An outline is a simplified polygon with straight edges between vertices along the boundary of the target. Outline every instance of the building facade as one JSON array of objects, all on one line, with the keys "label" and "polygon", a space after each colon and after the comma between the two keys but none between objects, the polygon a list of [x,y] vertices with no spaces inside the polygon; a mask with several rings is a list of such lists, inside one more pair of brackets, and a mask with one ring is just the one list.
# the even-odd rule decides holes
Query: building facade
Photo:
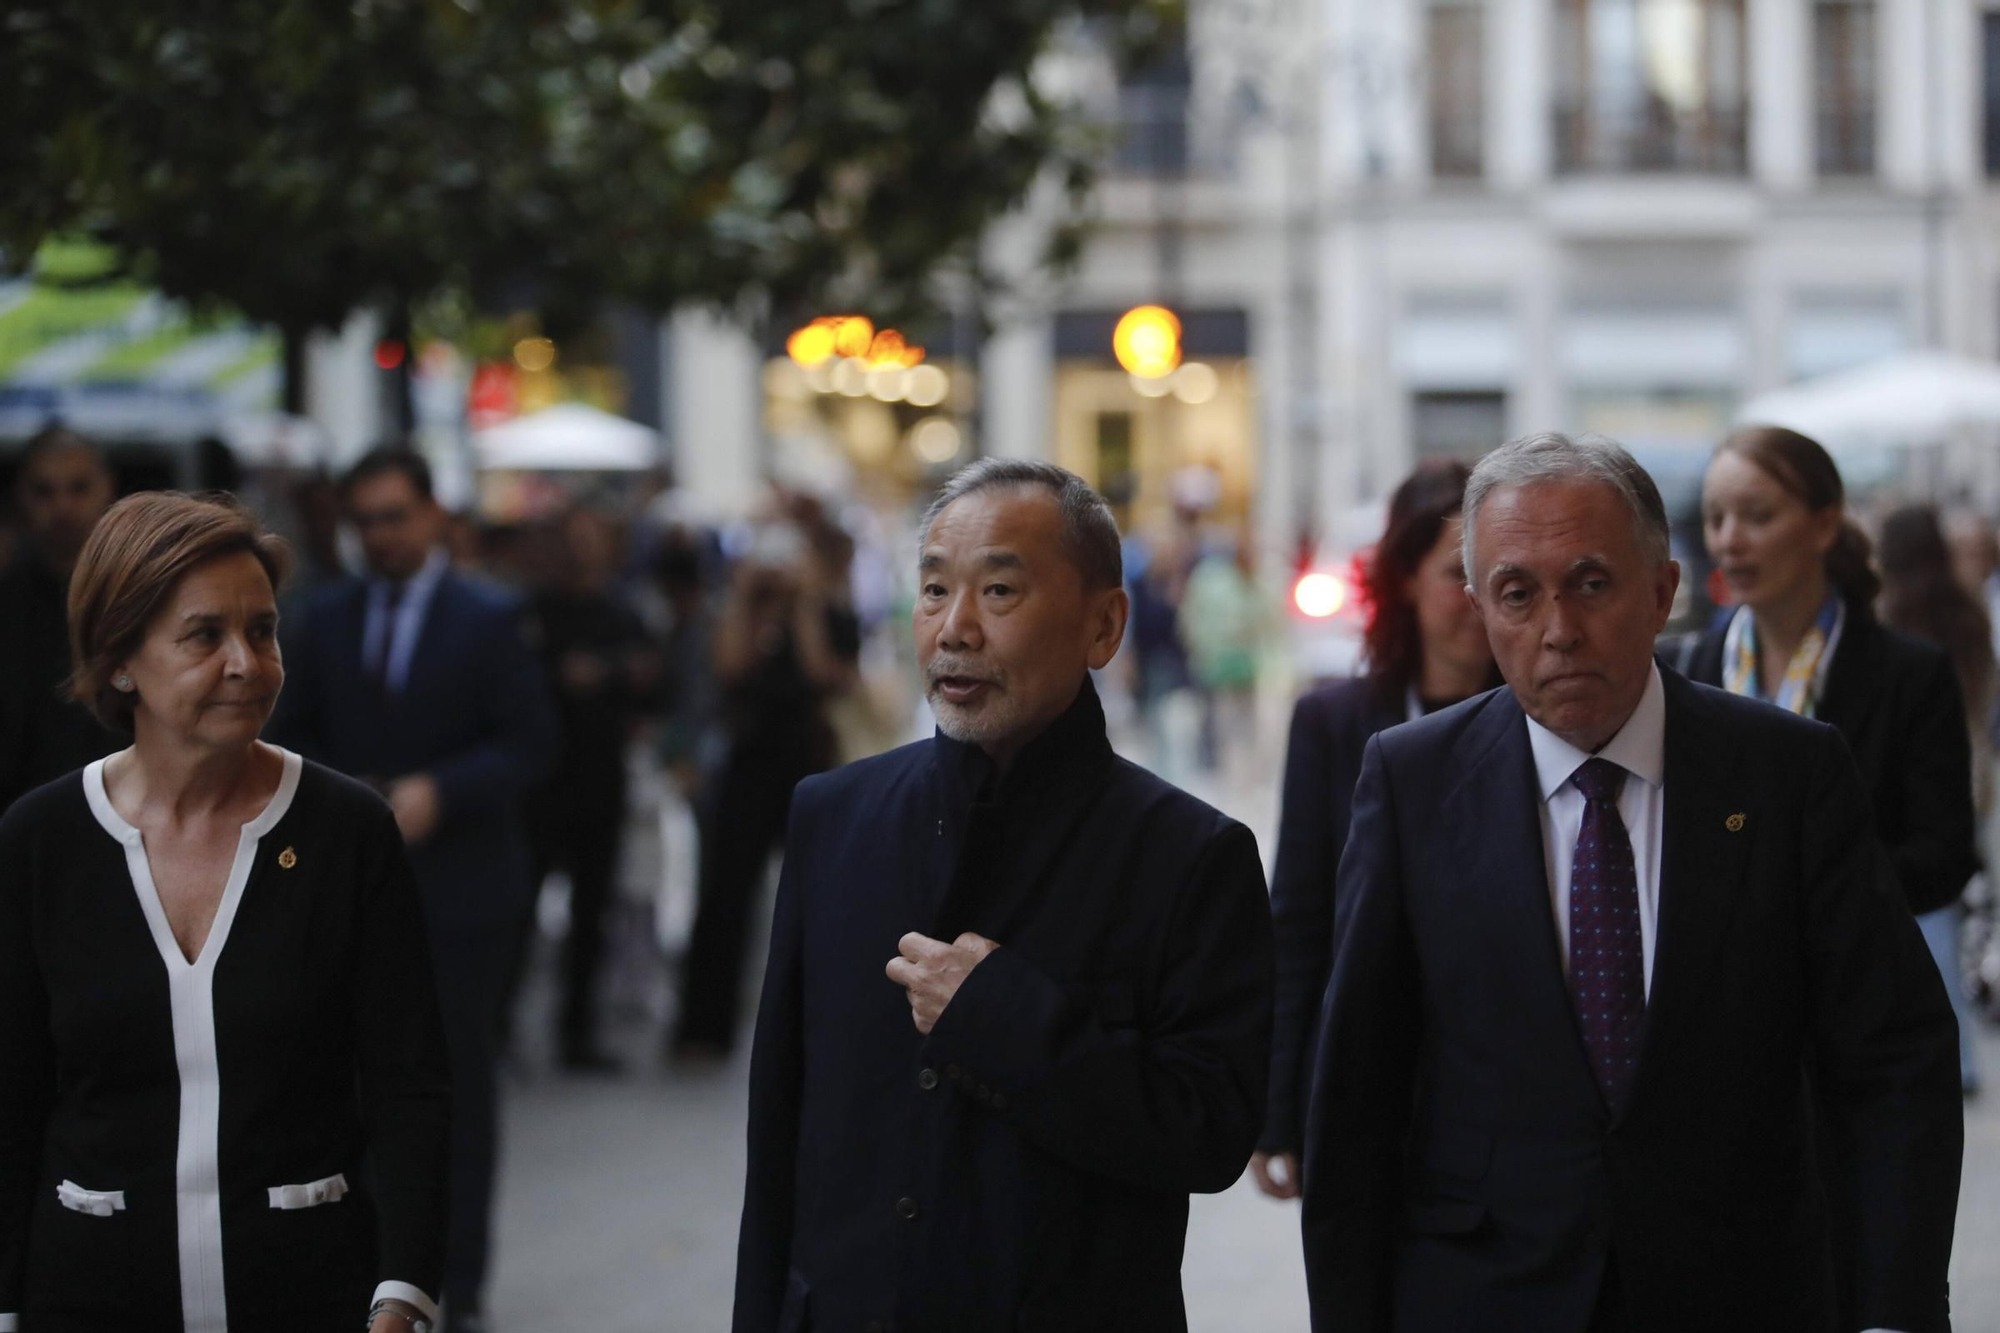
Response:
[{"label": "building facade", "polygon": [[[1267,555],[1293,549],[1304,531],[1331,537],[1422,457],[1476,454],[1526,429],[1601,430],[1635,446],[1679,503],[1688,504],[1707,451],[1754,394],[1906,349],[1940,348],[1991,360],[2000,349],[2000,224],[1990,183],[2000,174],[2000,4],[1981,0],[1194,0],[1183,57],[1121,84],[1081,46],[1051,66],[1114,132],[1091,239],[1073,273],[1036,276],[1033,242],[1061,202],[1052,196],[993,233],[988,259],[1020,280],[983,342],[957,351],[977,390],[952,406],[962,448],[902,474],[909,485],[981,452],[1055,458],[1117,493],[1137,519],[1160,515],[1193,473],[1206,476],[1213,515],[1249,526]],[[687,482],[722,503],[746,497],[798,442],[772,438],[764,349],[700,316],[685,316],[668,339],[667,420]],[[1192,373],[1165,383],[1136,382],[1112,361],[1109,332],[1118,312],[1147,301],[1179,312]],[[914,444],[874,428],[867,447],[878,460]]]}]

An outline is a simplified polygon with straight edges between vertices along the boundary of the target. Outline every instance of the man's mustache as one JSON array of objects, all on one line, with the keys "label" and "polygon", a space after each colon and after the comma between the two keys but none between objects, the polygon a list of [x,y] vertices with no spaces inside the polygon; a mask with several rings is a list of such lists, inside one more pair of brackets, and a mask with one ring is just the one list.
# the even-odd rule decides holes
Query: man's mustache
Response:
[{"label": "man's mustache", "polygon": [[934,687],[943,679],[952,677],[994,684],[1004,684],[1004,673],[964,659],[939,659],[932,660],[925,672],[926,684]]}]

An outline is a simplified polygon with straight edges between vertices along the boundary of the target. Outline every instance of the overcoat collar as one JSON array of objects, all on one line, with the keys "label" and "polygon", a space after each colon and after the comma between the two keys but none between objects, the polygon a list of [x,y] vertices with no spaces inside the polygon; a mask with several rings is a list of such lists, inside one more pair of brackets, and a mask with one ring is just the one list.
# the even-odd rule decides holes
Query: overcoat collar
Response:
[{"label": "overcoat collar", "polygon": [[997,764],[977,745],[954,740],[939,730],[934,736],[938,768],[954,797],[963,802],[1011,804],[1020,793],[1045,787],[1051,780],[1093,769],[1112,754],[1101,703],[1090,676],[1085,675],[1075,700],[1052,724],[1024,747],[1004,777],[999,777]]},{"label": "overcoat collar", "polygon": [[1103,780],[1112,759],[1102,708],[1092,684],[1086,677],[1073,704],[1024,749],[1002,779],[993,761],[979,748],[938,734],[933,741],[936,837],[924,839],[935,849],[927,874],[912,882],[913,912],[935,938],[953,938],[961,930],[976,929],[1000,939],[1019,922],[1033,917],[1046,895],[1057,890],[1069,850],[1088,827],[1091,789]]}]

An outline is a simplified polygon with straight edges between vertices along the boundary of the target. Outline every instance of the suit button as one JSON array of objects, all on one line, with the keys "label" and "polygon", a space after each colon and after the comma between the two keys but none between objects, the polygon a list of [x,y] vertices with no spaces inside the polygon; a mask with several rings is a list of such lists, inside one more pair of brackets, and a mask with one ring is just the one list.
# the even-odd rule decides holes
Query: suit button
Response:
[{"label": "suit button", "polygon": [[955,1063],[946,1065],[946,1076],[951,1080],[955,1082],[960,1081],[963,1076],[963,1072],[960,1066]]},{"label": "suit button", "polygon": [[919,1210],[917,1202],[913,1198],[905,1197],[898,1200],[896,1207],[897,1215],[904,1220],[912,1220],[916,1218]]},{"label": "suit button", "polygon": [[974,1093],[975,1099],[982,1104],[989,1104],[992,1100],[992,1094],[988,1085],[980,1084]]},{"label": "suit button", "polygon": [[918,1086],[925,1091],[930,1091],[937,1088],[940,1080],[935,1070],[928,1068],[923,1068],[917,1078]]}]

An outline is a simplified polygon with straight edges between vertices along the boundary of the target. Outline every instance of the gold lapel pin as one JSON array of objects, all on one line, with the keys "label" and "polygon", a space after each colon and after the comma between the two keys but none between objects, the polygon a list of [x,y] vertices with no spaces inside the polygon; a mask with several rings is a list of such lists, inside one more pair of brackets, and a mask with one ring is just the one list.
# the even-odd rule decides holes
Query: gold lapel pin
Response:
[{"label": "gold lapel pin", "polygon": [[1725,821],[1725,828],[1731,832],[1740,832],[1746,825],[1746,816],[1742,813],[1736,813],[1729,816]]},{"label": "gold lapel pin", "polygon": [[[294,849],[288,845],[280,854],[277,860],[280,867],[285,870],[289,870],[295,867],[298,861],[297,855]],[[1740,815],[1736,818],[1740,821]]]}]

